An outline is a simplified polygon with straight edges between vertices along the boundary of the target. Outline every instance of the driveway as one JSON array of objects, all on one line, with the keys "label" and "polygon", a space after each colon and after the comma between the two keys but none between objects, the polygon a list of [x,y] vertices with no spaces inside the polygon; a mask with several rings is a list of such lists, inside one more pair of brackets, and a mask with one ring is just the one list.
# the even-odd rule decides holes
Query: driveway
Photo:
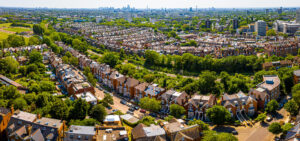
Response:
[{"label": "driveway", "polygon": [[284,109],[283,108],[279,110],[278,113],[271,122],[263,123],[265,124],[256,123],[253,127],[249,127],[239,126],[238,127],[232,126],[226,126],[228,125],[216,127],[211,127],[211,129],[220,132],[229,132],[229,133],[234,130],[236,130],[238,133],[239,134],[235,136],[241,141],[269,141],[274,140],[275,135],[274,135],[268,131],[268,128],[271,123],[276,122],[285,121],[283,122],[287,123],[289,118],[288,118],[287,114],[289,113]]}]

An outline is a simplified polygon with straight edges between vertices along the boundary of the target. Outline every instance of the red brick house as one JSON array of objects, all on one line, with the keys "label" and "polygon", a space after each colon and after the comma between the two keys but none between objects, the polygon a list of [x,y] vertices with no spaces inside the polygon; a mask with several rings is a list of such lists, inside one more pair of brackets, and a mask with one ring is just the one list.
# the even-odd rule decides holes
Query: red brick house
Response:
[{"label": "red brick house", "polygon": [[212,107],[217,103],[216,98],[215,96],[211,94],[209,95],[204,95],[194,94],[190,100],[186,103],[185,104],[184,106],[187,112],[187,117],[192,120],[195,119],[207,120],[208,118],[206,116],[206,110]]},{"label": "red brick house", "polygon": [[247,96],[242,92],[241,91],[236,94],[228,95],[230,94],[224,94],[221,98],[221,105],[225,107],[230,112],[232,117],[236,117],[241,118],[248,115],[249,116],[253,116],[257,111],[257,102],[254,97],[248,96]]}]

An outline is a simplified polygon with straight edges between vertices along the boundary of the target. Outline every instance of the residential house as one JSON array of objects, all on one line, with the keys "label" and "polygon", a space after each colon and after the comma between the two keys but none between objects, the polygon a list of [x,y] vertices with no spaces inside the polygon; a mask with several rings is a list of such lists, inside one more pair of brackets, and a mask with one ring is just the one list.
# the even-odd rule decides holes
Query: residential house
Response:
[{"label": "residential house", "polygon": [[187,127],[180,131],[176,133],[174,140],[175,141],[201,141],[202,135],[202,130],[200,126],[198,125],[192,125],[194,126]]},{"label": "residential house", "polygon": [[120,115],[120,117],[122,120],[128,122],[126,123],[134,124],[138,123],[139,119],[130,114],[126,114],[124,115]]},{"label": "residential house", "polygon": [[134,141],[154,141],[158,136],[162,138],[162,139],[166,139],[165,138],[166,133],[164,129],[157,125],[151,124],[149,127],[141,123],[134,128],[133,128],[131,133],[132,139]]},{"label": "residential house", "polygon": [[146,88],[144,92],[145,92],[145,93],[144,97],[155,98],[157,98],[161,95],[166,91],[164,88],[158,87],[158,84],[152,84],[150,85]]},{"label": "residential house", "polygon": [[96,132],[94,138],[93,136],[93,141],[128,141],[128,137],[126,129],[122,125],[122,123],[120,119],[119,115],[109,115],[107,116],[106,116],[103,122],[103,125],[101,126],[96,126]]},{"label": "residential house", "polygon": [[89,103],[93,105],[95,105],[99,102],[98,101],[95,95],[94,95],[90,92],[83,92],[85,93],[74,94],[74,98],[77,99],[82,99]]},{"label": "residential house", "polygon": [[187,114],[188,119],[192,119],[191,120],[195,119],[208,120],[208,117],[206,115],[206,110],[212,107],[217,103],[216,98],[215,96],[211,94],[209,95],[204,95],[194,94],[190,100],[184,105],[185,109],[188,111]]},{"label": "residential house", "polygon": [[142,83],[141,83],[134,87],[134,100],[137,101],[138,101],[145,96],[145,92],[146,88],[150,85],[148,83],[144,82]]},{"label": "residential house", "polygon": [[263,78],[263,82],[257,85],[257,87],[261,87],[267,89],[271,95],[272,100],[273,99],[275,99],[279,98],[280,94],[280,80],[278,76],[276,75],[264,75]]},{"label": "residential house", "polygon": [[276,70],[283,67],[292,67],[293,62],[289,60],[284,60],[280,61],[268,62],[263,63],[262,65],[263,69],[268,70],[272,69],[270,68],[275,68]]},{"label": "residential house", "polygon": [[298,84],[300,81],[300,70],[296,70],[293,72],[293,76],[294,84]]},{"label": "residential house", "polygon": [[257,111],[257,102],[254,98],[250,96],[246,96],[243,92],[237,92],[239,93],[228,95],[230,94],[224,94],[221,99],[221,105],[225,107],[230,113],[232,117],[236,117],[239,119],[243,119],[247,117],[247,115],[249,116],[253,116]]},{"label": "residential house", "polygon": [[170,90],[169,90],[162,94],[158,99],[162,100],[161,101],[162,107],[162,113],[168,114],[170,111],[170,105],[175,104],[182,106],[184,106],[188,101],[189,97],[187,93],[185,92],[178,92],[172,89]]},{"label": "residential house", "polygon": [[199,125],[188,126],[174,119],[168,123],[164,124],[163,127],[166,132],[167,140],[174,141],[179,141],[183,140],[192,141],[197,141],[201,140],[201,130],[202,130],[199,126]]},{"label": "residential house", "polygon": [[27,88],[16,82],[0,74],[0,83],[1,83],[7,86],[11,85],[16,87],[21,94],[25,94],[28,90]]},{"label": "residential house", "polygon": [[123,91],[123,95],[127,97],[133,98],[134,96],[134,87],[138,85],[140,82],[137,80],[133,78],[127,78],[124,84]]},{"label": "residential house", "polygon": [[121,74],[117,71],[113,71],[110,75],[109,77],[110,81],[108,83],[108,87],[113,88],[111,89],[117,90],[118,84],[119,81],[117,80],[124,80],[125,78],[125,76]]},{"label": "residential house", "polygon": [[65,134],[64,141],[92,141],[94,136],[95,136],[95,127],[93,126],[85,126],[71,125],[69,128],[69,130],[65,132]]},{"label": "residential house", "polygon": [[257,85],[257,86],[256,90],[251,89],[249,93],[249,95],[250,95],[255,98],[258,102],[258,107],[264,109],[268,102],[274,99],[278,99],[280,95],[280,80],[278,76],[276,75],[264,75],[263,78],[263,82]]},{"label": "residential house", "polygon": [[13,113],[14,113],[14,108],[12,107],[11,109],[7,109],[3,107],[0,107],[0,139],[4,139],[7,140],[6,136],[7,132],[6,134],[6,129]]},{"label": "residential house", "polygon": [[60,120],[48,118],[42,118],[38,115],[25,112],[21,111],[16,111],[11,118],[8,125],[7,130],[6,128],[8,139],[10,140],[14,140],[19,141],[23,140],[44,141],[44,140],[51,141],[61,141],[63,137],[63,133],[66,128],[66,126],[64,122]]}]

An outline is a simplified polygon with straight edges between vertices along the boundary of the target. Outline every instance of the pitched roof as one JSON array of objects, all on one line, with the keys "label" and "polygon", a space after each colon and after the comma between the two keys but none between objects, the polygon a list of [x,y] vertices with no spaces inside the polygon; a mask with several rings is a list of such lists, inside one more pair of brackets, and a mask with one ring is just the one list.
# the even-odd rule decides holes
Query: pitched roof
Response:
[{"label": "pitched roof", "polygon": [[139,81],[133,78],[128,78],[126,81],[125,85],[127,85],[129,87],[133,87],[139,84]]}]

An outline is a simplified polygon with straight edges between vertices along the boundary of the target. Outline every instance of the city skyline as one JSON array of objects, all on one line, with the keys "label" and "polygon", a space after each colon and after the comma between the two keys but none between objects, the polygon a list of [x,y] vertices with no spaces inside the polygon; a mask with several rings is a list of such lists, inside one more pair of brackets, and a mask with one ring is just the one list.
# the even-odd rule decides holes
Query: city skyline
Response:
[{"label": "city skyline", "polygon": [[187,8],[191,7],[196,8],[207,8],[211,7],[218,8],[254,8],[275,7],[300,7],[300,0],[275,0],[271,2],[268,0],[253,0],[249,1],[243,0],[213,0],[209,1],[199,0],[163,0],[165,1],[157,0],[99,0],[42,0],[24,0],[21,4],[19,0],[11,0],[9,1],[0,1],[0,7],[27,7],[34,8],[38,7],[57,8],[89,8],[110,7],[119,8],[126,7],[130,4],[130,7],[141,8]]}]

